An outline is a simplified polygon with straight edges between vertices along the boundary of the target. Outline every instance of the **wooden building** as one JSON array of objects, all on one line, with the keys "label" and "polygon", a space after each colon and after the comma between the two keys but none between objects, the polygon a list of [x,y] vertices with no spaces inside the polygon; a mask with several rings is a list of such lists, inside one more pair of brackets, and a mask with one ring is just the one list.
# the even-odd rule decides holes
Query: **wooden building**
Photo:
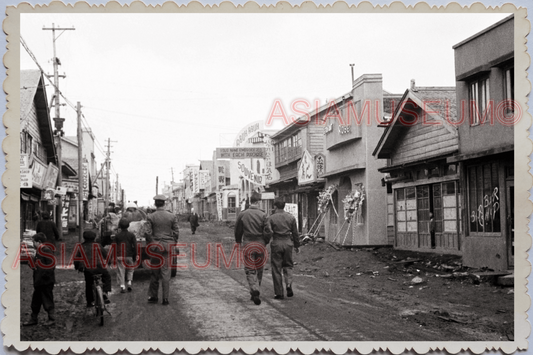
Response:
[{"label": "wooden building", "polygon": [[39,70],[21,70],[20,75],[20,143],[21,163],[20,218],[21,235],[26,229],[34,230],[39,217],[37,212],[54,211],[54,193],[45,194],[46,189],[56,189],[58,171],[56,151],[52,126],[43,76]]},{"label": "wooden building", "polygon": [[[447,162],[446,158],[455,155],[460,147],[456,123],[456,100],[454,87],[416,87],[413,80],[410,89],[406,90],[373,153],[378,159],[386,159],[387,164],[378,171],[387,174],[383,181],[389,186],[389,209],[392,213],[394,236],[393,244],[396,248],[413,250],[430,251],[434,248],[441,253],[461,253],[463,236],[461,220],[460,164]],[[429,217],[433,213],[433,222]]]}]

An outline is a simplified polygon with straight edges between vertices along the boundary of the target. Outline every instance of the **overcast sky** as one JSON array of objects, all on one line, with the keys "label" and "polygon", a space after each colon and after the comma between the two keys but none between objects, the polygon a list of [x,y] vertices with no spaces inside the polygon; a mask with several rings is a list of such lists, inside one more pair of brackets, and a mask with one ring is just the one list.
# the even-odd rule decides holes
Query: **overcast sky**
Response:
[{"label": "overcast sky", "polygon": [[[236,133],[250,122],[267,119],[275,99],[281,99],[289,115],[291,101],[300,98],[324,102],[349,92],[351,87],[350,63],[355,63],[355,77],[368,73],[382,73],[384,90],[395,93],[403,93],[413,78],[419,86],[455,86],[454,57],[452,46],[507,16],[505,14],[187,14],[21,14],[21,35],[45,71],[52,75],[52,31],[41,30],[52,25],[77,28],[61,35],[56,42],[57,56],[61,61],[60,74],[66,73],[67,79],[60,79],[60,90],[74,105],[80,101],[85,119],[97,138],[96,155],[98,164],[103,163],[105,146],[108,138],[112,139],[112,173],[117,173],[129,200],[138,200],[141,205],[151,203],[155,190],[155,180],[158,175],[160,192],[164,182],[170,182],[173,167],[175,182],[179,180],[186,164],[198,164],[198,159],[211,160],[214,148],[231,145]],[[76,135],[76,112],[68,106],[62,108],[66,135]],[[21,69],[34,69],[38,67],[21,47]],[[279,119],[274,127],[282,127]]]}]

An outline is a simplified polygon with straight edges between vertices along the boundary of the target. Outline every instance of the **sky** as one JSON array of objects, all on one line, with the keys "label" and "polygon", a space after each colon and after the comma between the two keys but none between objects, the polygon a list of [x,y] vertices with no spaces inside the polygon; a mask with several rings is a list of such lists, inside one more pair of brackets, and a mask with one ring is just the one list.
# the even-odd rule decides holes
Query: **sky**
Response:
[{"label": "sky", "polygon": [[[99,166],[103,161],[108,138],[112,140],[111,157],[113,178],[117,173],[128,200],[138,200],[140,205],[151,204],[156,191],[156,176],[159,180],[159,193],[164,183],[180,180],[186,164],[198,164],[200,160],[211,160],[215,148],[231,146],[235,136],[245,125],[258,120],[267,120],[276,99],[280,99],[289,116],[291,102],[296,99],[317,100],[322,104],[351,91],[351,63],[356,78],[363,74],[378,73],[383,74],[383,89],[393,93],[404,93],[413,78],[418,86],[455,86],[453,46],[507,16],[501,14],[21,14],[21,36],[47,74],[52,74],[52,32],[41,28],[55,26],[76,28],[61,34],[56,42],[57,56],[61,62],[59,73],[68,76],[60,81],[60,90],[72,105],[81,102],[85,125],[91,128],[96,138],[96,158]],[[66,118],[64,130],[67,136],[76,135],[76,111],[67,105],[61,108],[61,116]],[[37,69],[36,64],[21,47],[21,69]],[[273,128],[282,128],[282,120],[275,120]]]}]

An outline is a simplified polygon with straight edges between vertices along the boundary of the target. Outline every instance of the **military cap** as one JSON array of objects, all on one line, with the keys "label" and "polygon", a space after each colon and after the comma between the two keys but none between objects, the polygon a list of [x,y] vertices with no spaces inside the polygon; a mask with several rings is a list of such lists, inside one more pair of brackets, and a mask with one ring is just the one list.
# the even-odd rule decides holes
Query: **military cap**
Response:
[{"label": "military cap", "polygon": [[262,198],[261,199],[261,194],[258,193],[254,191],[251,196],[250,198],[250,202],[253,203],[261,200]]},{"label": "military cap", "polygon": [[161,194],[154,196],[154,198],[152,199],[157,200],[161,200],[166,201],[167,199],[167,197],[165,195]]}]

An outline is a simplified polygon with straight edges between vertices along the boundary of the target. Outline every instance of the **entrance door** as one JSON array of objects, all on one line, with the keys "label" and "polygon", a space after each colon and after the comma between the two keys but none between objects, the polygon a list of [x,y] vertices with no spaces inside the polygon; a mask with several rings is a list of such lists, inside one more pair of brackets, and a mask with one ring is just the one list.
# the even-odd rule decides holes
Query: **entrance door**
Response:
[{"label": "entrance door", "polygon": [[506,183],[506,188],[507,218],[507,239],[508,261],[509,267],[514,267],[514,180],[507,180]]},{"label": "entrance door", "polygon": [[430,211],[431,208],[430,203],[431,200],[430,195],[430,188],[429,184],[424,186],[419,186],[416,188],[417,200],[417,210],[418,232],[418,248],[428,248],[431,246],[430,241],[430,229],[429,231]]}]

